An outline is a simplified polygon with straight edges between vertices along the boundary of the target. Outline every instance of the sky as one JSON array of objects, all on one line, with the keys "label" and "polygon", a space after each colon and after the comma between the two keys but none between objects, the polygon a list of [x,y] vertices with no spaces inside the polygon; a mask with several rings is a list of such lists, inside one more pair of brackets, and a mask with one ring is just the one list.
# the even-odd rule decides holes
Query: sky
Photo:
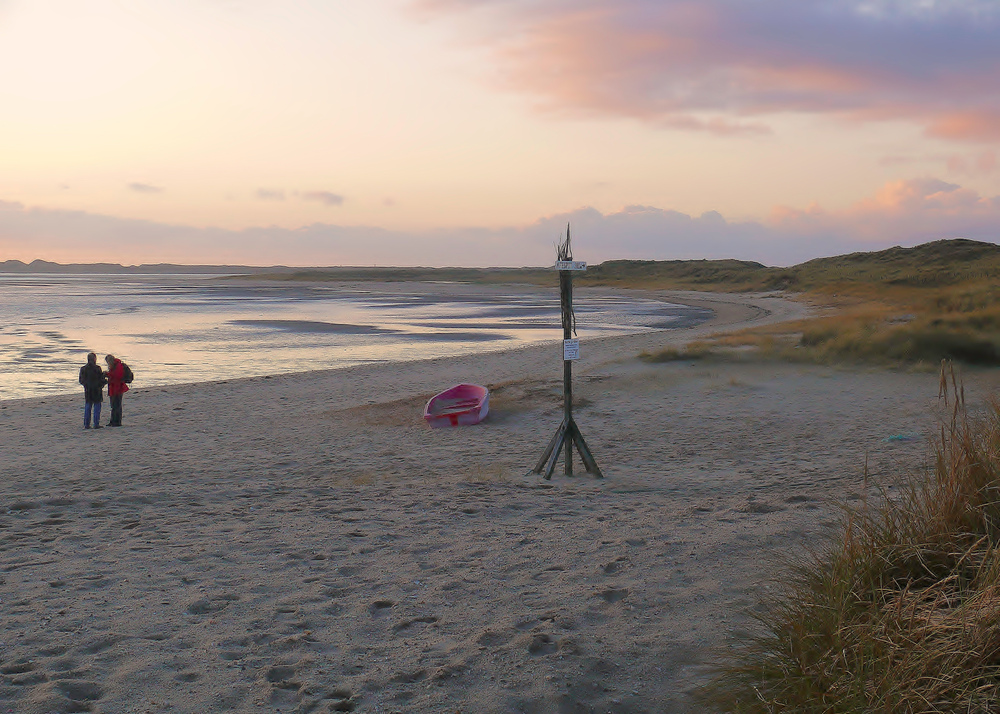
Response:
[{"label": "sky", "polygon": [[1000,4],[994,0],[173,0],[0,0],[0,259],[136,263],[337,265],[513,266],[550,264],[561,232],[572,225],[575,257],[582,260],[737,258],[784,266],[823,256],[959,237],[1000,243]]}]

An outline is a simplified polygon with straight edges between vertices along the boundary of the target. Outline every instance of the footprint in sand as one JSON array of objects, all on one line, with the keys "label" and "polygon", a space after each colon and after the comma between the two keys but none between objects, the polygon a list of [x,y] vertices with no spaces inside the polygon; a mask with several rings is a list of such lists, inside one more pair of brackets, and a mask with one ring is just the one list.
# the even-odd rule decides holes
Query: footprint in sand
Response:
[{"label": "footprint in sand", "polygon": [[624,599],[628,596],[629,592],[628,588],[619,588],[611,587],[599,592],[599,596],[607,602],[610,603],[616,603]]},{"label": "footprint in sand", "polygon": [[393,676],[390,680],[391,683],[412,684],[423,680],[427,678],[427,671],[421,668],[414,671],[405,673],[401,672]]},{"label": "footprint in sand", "polygon": [[291,666],[273,666],[266,672],[266,677],[267,681],[280,688],[288,689],[293,688],[297,689],[301,684],[293,680],[297,670]]},{"label": "footprint in sand", "polygon": [[316,699],[304,698],[300,701],[296,711],[303,712],[323,711],[328,712],[352,712],[357,709],[358,701],[351,690],[343,687],[337,687],[326,692]]},{"label": "footprint in sand", "polygon": [[334,712],[353,712],[357,707],[357,701],[350,690],[338,688],[331,691],[327,697],[328,699],[332,700],[329,706],[329,711]]},{"label": "footprint in sand", "polygon": [[604,574],[609,575],[616,573],[623,569],[629,562],[628,557],[620,557],[613,561],[612,561],[601,567]]},{"label": "footprint in sand", "polygon": [[533,655],[541,655],[554,653],[557,649],[557,642],[551,635],[544,633],[539,633],[532,636],[527,648],[529,653]]},{"label": "footprint in sand", "polygon": [[389,610],[397,604],[393,601],[384,599],[374,601],[370,606],[369,609],[373,617],[378,617],[384,615]]},{"label": "footprint in sand", "polygon": [[206,598],[202,598],[191,603],[187,609],[188,613],[195,615],[205,615],[223,610],[236,601],[240,599],[238,595],[225,594]]},{"label": "footprint in sand", "polygon": [[0,667],[0,674],[9,675],[23,674],[31,671],[35,669],[35,665],[29,660],[21,659],[10,664]]},{"label": "footprint in sand", "polygon": [[103,696],[103,689],[97,683],[84,681],[64,680],[56,683],[57,689],[68,699],[74,702],[91,702],[100,700]]},{"label": "footprint in sand", "polygon": [[83,654],[95,654],[107,650],[127,638],[117,635],[109,635],[97,638],[80,647],[78,651]]},{"label": "footprint in sand", "polygon": [[486,630],[476,639],[476,643],[486,648],[497,647],[506,643],[509,638],[509,636],[490,630]]},{"label": "footprint in sand", "polygon": [[399,632],[419,623],[432,624],[437,623],[440,619],[435,616],[421,616],[412,619],[406,620],[395,625],[392,628],[394,632]]}]

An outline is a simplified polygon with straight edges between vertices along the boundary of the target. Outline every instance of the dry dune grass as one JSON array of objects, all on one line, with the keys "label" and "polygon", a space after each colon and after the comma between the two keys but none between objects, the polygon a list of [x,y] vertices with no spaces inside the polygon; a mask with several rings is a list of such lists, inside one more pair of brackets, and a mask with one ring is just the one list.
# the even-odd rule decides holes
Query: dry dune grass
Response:
[{"label": "dry dune grass", "polygon": [[1000,403],[993,402],[985,416],[972,420],[965,411],[963,390],[950,370],[942,373],[942,399],[951,399],[951,421],[942,428],[933,473],[908,475],[896,487],[883,487],[857,507],[846,509],[842,538],[798,568],[783,593],[766,604],[758,618],[767,630],[728,662],[708,697],[724,710],[739,712],[994,712],[1000,697]]},{"label": "dry dune grass", "polygon": [[693,342],[682,348],[671,347],[657,352],[641,355],[646,361],[659,362],[703,359],[712,357],[741,358],[751,357],[823,364],[872,364],[886,366],[921,366],[932,369],[944,358],[974,365],[995,365],[1000,363],[1000,321],[988,310],[974,310],[970,313],[958,315],[941,313],[938,305],[878,302],[847,305],[810,319],[731,333]]}]

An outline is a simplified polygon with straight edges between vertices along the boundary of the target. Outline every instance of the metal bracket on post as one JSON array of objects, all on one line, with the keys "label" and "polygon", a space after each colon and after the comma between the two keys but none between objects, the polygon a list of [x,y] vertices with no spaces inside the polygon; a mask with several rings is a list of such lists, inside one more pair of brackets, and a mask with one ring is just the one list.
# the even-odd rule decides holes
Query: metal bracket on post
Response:
[{"label": "metal bracket on post", "polygon": [[573,338],[576,331],[575,316],[572,305],[572,278],[573,272],[586,270],[586,262],[572,260],[569,225],[567,225],[566,239],[558,247],[556,268],[559,272],[562,326],[563,331],[564,397],[564,418],[535,467],[530,473],[543,474],[546,480],[551,480],[560,452],[564,452],[565,475],[573,476],[572,450],[575,445],[582,459],[586,471],[599,478],[604,478],[572,414],[572,362],[579,357],[579,341]]}]

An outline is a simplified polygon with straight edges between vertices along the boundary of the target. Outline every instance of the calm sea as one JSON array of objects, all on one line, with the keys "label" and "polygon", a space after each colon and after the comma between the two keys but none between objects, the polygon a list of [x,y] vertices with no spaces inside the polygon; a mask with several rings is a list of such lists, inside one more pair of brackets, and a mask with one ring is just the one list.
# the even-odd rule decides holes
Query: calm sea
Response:
[{"label": "calm sea", "polygon": [[[306,285],[241,281],[204,275],[0,275],[0,400],[79,391],[78,372],[88,352],[113,353],[129,363],[136,375],[135,387],[213,380],[483,352],[535,342],[561,339],[557,291],[486,288],[465,284]],[[580,338],[691,325],[709,318],[709,310],[577,289],[574,297]]]}]

